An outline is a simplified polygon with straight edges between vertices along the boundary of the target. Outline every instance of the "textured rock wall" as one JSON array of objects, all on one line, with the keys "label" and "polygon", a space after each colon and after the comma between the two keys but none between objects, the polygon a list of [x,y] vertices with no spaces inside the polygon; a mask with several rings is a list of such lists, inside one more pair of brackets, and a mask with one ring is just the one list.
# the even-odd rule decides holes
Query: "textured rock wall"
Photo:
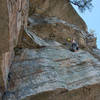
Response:
[{"label": "textured rock wall", "polygon": [[28,21],[30,26],[29,26],[32,31],[33,29],[35,33],[36,32],[37,35],[43,39],[50,39],[55,40],[63,44],[66,44],[68,38],[70,38],[72,40],[73,37],[76,41],[77,39],[77,41],[81,48],[82,47],[86,47],[86,38],[88,34],[82,30],[77,26],[69,23],[66,21],[59,19],[56,17],[46,17],[35,15],[30,17],[29,16]]},{"label": "textured rock wall", "polygon": [[[30,15],[35,15],[30,17],[29,18],[29,22],[27,30],[22,27],[27,27],[28,7],[28,0],[4,0],[6,1],[1,0],[0,7],[0,11],[3,15],[0,15],[0,44],[0,72],[0,91],[3,91],[7,86],[7,89],[2,97],[4,97],[4,100],[22,100],[23,97],[26,100],[67,100],[65,99],[72,100],[99,100],[100,96],[99,95],[100,90],[99,85],[94,87],[86,85],[100,84],[100,64],[99,60],[94,58],[90,53],[82,50],[80,50],[76,53],[70,51],[69,48],[64,46],[56,41],[60,41],[59,39],[63,40],[67,37],[73,37],[80,40],[80,36],[84,46],[86,44],[84,40],[87,34],[86,29],[87,29],[86,25],[82,19],[78,15],[68,1],[70,0],[30,0]],[[22,48],[14,48],[21,40],[23,41]],[[7,81],[9,70],[11,64],[9,83]],[[90,41],[85,41],[94,45],[92,36]],[[16,50],[15,56],[13,49],[17,49]],[[35,49],[36,45],[40,47]],[[56,38],[54,40],[54,34]],[[50,90],[54,90],[51,93]],[[50,34],[50,38],[48,38],[49,36]],[[2,95],[0,92],[0,96]],[[39,17],[41,18],[36,18]],[[13,64],[12,62],[13,59]]]},{"label": "textured rock wall", "polygon": [[69,0],[30,0],[30,15],[35,14],[39,14],[44,16],[48,16],[50,17],[54,16],[58,17],[58,18],[66,21],[71,24],[74,24],[78,26],[85,31],[87,30],[87,27],[84,21],[83,20],[77,13],[69,2]]},{"label": "textured rock wall", "polygon": [[[53,40],[51,41],[46,41],[34,34],[32,36],[32,32],[29,30],[27,30],[28,34],[29,32],[33,38],[35,43],[39,44],[40,46],[44,46],[46,47],[35,49],[36,48],[32,49],[27,48],[21,49],[19,53],[16,55],[13,63],[11,67],[11,76],[7,93],[9,95],[5,95],[5,100],[53,100],[100,100],[100,94],[99,96],[100,90],[100,61],[88,52],[83,50],[79,50],[78,52],[72,52],[66,47],[67,48],[64,47],[59,43]],[[17,99],[12,99],[13,97]]]},{"label": "textured rock wall", "polygon": [[1,12],[0,17],[0,88],[1,92],[4,88],[5,87],[6,89],[7,81],[7,77],[9,72],[9,68],[11,64],[11,62],[13,59],[14,54],[13,51],[14,47],[17,45],[18,37],[20,33],[21,27],[22,26],[26,27],[27,25],[28,10],[29,4],[28,5],[28,0],[1,0],[0,3],[0,14]]},{"label": "textured rock wall", "polygon": [[0,90],[1,92],[3,88],[1,87],[4,87],[3,76],[2,75],[2,71],[1,67],[3,67],[3,64],[1,66],[1,62],[2,63],[4,62],[2,61],[3,59],[3,53],[8,51],[9,49],[9,26],[8,28],[9,24],[9,19],[7,5],[7,1],[5,0],[1,0],[0,3],[0,14],[1,12],[0,16]]},{"label": "textured rock wall", "polygon": [[58,89],[54,91],[51,91],[38,94],[34,96],[35,95],[26,98],[22,100],[100,100],[100,85],[96,84],[98,85],[94,85],[81,88],[76,90],[70,91],[68,91],[64,89]]}]

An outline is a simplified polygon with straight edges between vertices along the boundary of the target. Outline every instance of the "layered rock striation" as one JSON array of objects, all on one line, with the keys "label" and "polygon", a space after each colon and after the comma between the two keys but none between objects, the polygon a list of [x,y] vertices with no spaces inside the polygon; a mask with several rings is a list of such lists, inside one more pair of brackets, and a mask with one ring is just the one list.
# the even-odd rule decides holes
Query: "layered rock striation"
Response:
[{"label": "layered rock striation", "polygon": [[[65,99],[72,100],[100,100],[100,94],[99,96],[100,88],[100,50],[96,46],[96,38],[92,35],[87,32],[87,27],[85,23],[73,8],[69,1],[70,0],[14,0],[10,0],[4,1],[2,0],[0,6],[1,7],[0,12],[2,12],[2,15],[0,15],[0,22],[3,24],[0,24],[0,34],[2,34],[0,40],[0,66],[1,70],[0,75],[0,95],[1,99],[6,100],[67,100]],[[71,41],[69,43],[67,40],[68,38],[72,39],[74,38],[78,42],[80,49],[78,52],[74,52],[70,51]],[[29,17],[28,14],[28,9],[29,11]],[[28,5],[30,1],[30,6]]]},{"label": "layered rock striation", "polygon": [[85,23],[81,17],[79,16],[70,3],[69,0],[40,0],[42,1],[38,0],[29,0],[30,2],[30,6],[29,15],[32,15],[34,12],[34,14],[38,14],[43,16],[54,17],[58,17],[58,18],[66,21],[71,24],[73,24],[79,27],[85,31],[87,30],[87,27]]},{"label": "layered rock striation", "polygon": [[5,98],[8,100],[57,100],[66,100],[66,98],[69,100],[99,100],[99,94],[100,88],[99,82],[100,84],[100,61],[88,52],[80,49],[79,51],[75,53],[70,51],[68,48],[55,41],[51,40],[52,41],[44,41],[38,37],[39,38],[35,37],[36,38],[33,38],[37,41],[33,41],[39,45],[40,42],[45,47],[34,49],[29,49],[27,48],[21,49],[20,53],[16,55],[12,65],[11,67],[10,78],[8,86],[8,91],[9,89],[8,95],[5,95],[4,99]]}]

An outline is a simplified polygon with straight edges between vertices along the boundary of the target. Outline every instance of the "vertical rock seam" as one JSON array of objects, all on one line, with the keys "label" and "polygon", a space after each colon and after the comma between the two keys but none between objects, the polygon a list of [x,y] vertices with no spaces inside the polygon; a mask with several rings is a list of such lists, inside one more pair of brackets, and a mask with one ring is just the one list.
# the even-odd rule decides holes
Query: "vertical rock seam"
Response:
[{"label": "vertical rock seam", "polygon": [[13,50],[15,46],[16,46],[18,41],[18,37],[20,33],[21,27],[24,26],[22,27],[27,27],[27,21],[28,13],[29,5],[29,1],[27,0],[1,0],[0,5],[0,24],[1,22],[0,27],[0,93],[2,93],[7,87],[7,80],[10,66],[14,56],[14,52]]}]

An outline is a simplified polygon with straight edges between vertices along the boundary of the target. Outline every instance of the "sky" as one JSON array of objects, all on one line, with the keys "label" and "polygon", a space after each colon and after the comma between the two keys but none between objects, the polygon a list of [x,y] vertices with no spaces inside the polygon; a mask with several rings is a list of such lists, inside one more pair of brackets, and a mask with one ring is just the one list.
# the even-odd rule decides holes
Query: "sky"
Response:
[{"label": "sky", "polygon": [[97,46],[100,50],[100,0],[94,0],[92,1],[93,7],[91,11],[87,10],[83,13],[80,12],[77,8],[76,6],[75,8],[80,16],[81,16],[86,23],[89,31],[91,29],[95,31],[95,35],[97,36]]}]

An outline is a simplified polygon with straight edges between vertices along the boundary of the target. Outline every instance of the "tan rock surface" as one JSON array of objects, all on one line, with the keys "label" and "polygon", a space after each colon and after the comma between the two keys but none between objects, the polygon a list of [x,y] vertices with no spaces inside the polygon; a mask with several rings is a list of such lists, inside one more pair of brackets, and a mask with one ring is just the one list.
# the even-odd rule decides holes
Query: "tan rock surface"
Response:
[{"label": "tan rock surface", "polygon": [[39,14],[45,16],[53,17],[54,16],[58,18],[66,21],[71,24],[75,24],[76,25],[85,31],[87,30],[87,27],[85,23],[82,19],[74,9],[70,3],[69,4],[69,0],[30,0],[30,15],[35,14]]},{"label": "tan rock surface", "polygon": [[[0,12],[2,13],[0,16],[0,31],[0,69],[0,97],[4,100],[23,100],[21,99],[28,100],[67,100],[65,99],[72,100],[100,100],[100,94],[99,96],[100,88],[100,59],[97,58],[100,57],[99,49],[96,48],[96,38],[89,36],[87,31],[87,27],[85,23],[72,7],[68,0],[30,0],[30,9],[28,21],[28,28],[27,25],[28,9],[29,5],[28,4],[28,0],[9,0],[5,1],[1,0],[0,7]],[[67,37],[75,38],[79,44],[80,47],[89,47],[89,50],[87,51],[81,49],[77,52],[71,52],[69,49],[71,43],[67,43],[66,47],[61,44],[66,44],[66,39]],[[3,91],[5,86],[6,90],[2,96]],[[88,52],[91,48],[92,53]]]},{"label": "tan rock surface", "polygon": [[0,17],[0,89],[4,88],[5,87],[6,89],[7,85],[7,79],[9,71],[9,68],[14,55],[13,50],[14,48],[17,44],[18,38],[20,31],[22,25],[27,26],[28,9],[28,0],[16,0],[18,1],[12,0],[1,0],[0,3],[0,14],[1,12]]}]

